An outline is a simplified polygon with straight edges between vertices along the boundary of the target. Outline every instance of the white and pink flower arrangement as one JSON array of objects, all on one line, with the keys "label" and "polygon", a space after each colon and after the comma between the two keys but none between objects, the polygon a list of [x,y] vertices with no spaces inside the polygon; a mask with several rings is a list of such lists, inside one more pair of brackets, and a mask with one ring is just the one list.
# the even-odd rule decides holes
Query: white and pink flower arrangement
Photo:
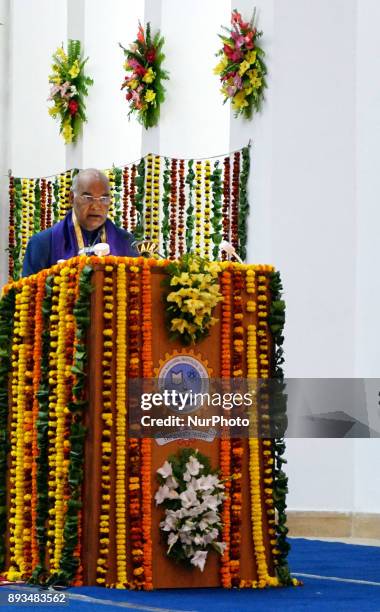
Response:
[{"label": "white and pink flower arrangement", "polygon": [[220,540],[222,527],[220,509],[224,499],[224,484],[220,479],[217,471],[211,469],[209,459],[194,449],[182,449],[179,454],[168,458],[162,466],[157,470],[160,486],[155,495],[156,505],[162,505],[165,509],[165,518],[160,524],[160,529],[167,546],[167,555],[175,561],[204,570],[209,551],[213,550],[222,555],[227,545]]}]

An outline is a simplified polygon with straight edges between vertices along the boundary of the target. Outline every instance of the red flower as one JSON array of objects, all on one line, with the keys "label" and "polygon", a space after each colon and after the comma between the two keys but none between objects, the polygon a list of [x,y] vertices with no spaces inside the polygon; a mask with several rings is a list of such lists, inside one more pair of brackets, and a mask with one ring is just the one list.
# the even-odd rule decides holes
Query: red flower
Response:
[{"label": "red flower", "polygon": [[148,50],[146,54],[146,58],[149,63],[153,63],[156,57],[156,51],[153,46],[152,48]]},{"label": "red flower", "polygon": [[132,97],[132,92],[128,92],[126,95],[126,99],[129,101]]},{"label": "red flower", "polygon": [[137,38],[139,42],[143,44],[145,41],[144,34],[144,30],[140,23],[139,25]]},{"label": "red flower", "polygon": [[71,99],[68,105],[68,108],[71,115],[75,115],[78,111],[79,105],[77,101],[73,99]]},{"label": "red flower", "polygon": [[142,65],[138,64],[136,65],[135,66],[134,71],[137,76],[144,76],[147,71]]}]

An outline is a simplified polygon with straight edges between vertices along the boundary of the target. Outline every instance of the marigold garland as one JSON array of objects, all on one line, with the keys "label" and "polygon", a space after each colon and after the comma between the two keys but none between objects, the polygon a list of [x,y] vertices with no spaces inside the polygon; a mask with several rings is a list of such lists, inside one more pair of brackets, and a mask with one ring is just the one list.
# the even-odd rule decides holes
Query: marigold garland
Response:
[{"label": "marigold garland", "polygon": [[170,173],[170,162],[168,158],[165,158],[164,166],[163,179],[163,188],[162,209],[163,213],[162,228],[163,250],[165,257],[167,257],[169,252],[170,219],[170,194],[171,190]]},{"label": "marigold garland", "polygon": [[127,438],[126,433],[127,409],[127,387],[126,383],[127,361],[127,316],[126,312],[127,296],[127,284],[125,264],[118,264],[117,269],[117,314],[116,357],[116,477],[115,491],[116,505],[115,511],[116,519],[116,572],[117,586],[124,587],[128,586],[126,552],[127,536],[126,529],[126,492],[125,483]]},{"label": "marigold garland", "polygon": [[101,443],[102,452],[101,483],[101,504],[99,522],[100,543],[97,564],[97,584],[107,584],[106,577],[108,572],[110,531],[110,509],[111,478],[110,474],[112,459],[114,451],[112,444],[112,430],[114,423],[112,408],[112,375],[111,370],[112,362],[114,302],[113,266],[106,265],[104,270],[103,289],[104,310],[103,315],[103,357],[102,402],[103,406],[102,417],[103,423]]},{"label": "marigold garland", "polygon": [[235,152],[234,155],[233,167],[232,188],[231,220],[231,244],[237,252],[239,248],[239,236],[238,232],[239,214],[238,206],[239,204],[239,187],[240,165],[240,152]]},{"label": "marigold garland", "polygon": [[196,255],[201,255],[201,237],[202,233],[201,230],[202,208],[202,164],[200,161],[196,161],[195,180],[195,221],[195,246],[194,251]]},{"label": "marigold garland", "polygon": [[211,219],[210,196],[211,186],[210,178],[211,174],[210,165],[210,161],[206,160],[204,164],[204,230],[203,235],[204,251],[204,255],[207,259],[211,258]]},{"label": "marigold garland", "polygon": [[188,204],[186,212],[186,252],[191,252],[193,245],[194,216],[193,194],[195,174],[193,168],[194,160],[189,160],[186,178],[186,183],[188,186]]},{"label": "marigold garland", "polygon": [[12,278],[13,274],[14,266],[14,260],[15,238],[15,210],[14,187],[14,177],[10,175],[9,182],[9,235],[8,239],[9,259],[9,266],[8,268],[9,278]]},{"label": "marigold garland", "polygon": [[159,214],[160,192],[160,176],[161,160],[160,156],[155,156],[154,161],[153,188],[153,196],[152,219],[152,240],[159,243]]},{"label": "marigold garland", "polygon": [[185,228],[184,224],[185,206],[185,163],[182,158],[179,162],[179,189],[178,212],[178,250],[179,256],[183,255],[185,251]]},{"label": "marigold garland", "polygon": [[[223,164],[224,168],[223,185],[223,203],[222,214],[223,236],[223,240],[229,242],[230,240],[230,157],[225,157]],[[223,250],[222,256],[222,260],[226,260],[226,255]]]},{"label": "marigold garland", "polygon": [[[222,436],[220,443],[220,463],[221,477],[225,485],[225,496],[222,508],[222,539],[226,547],[221,559],[221,564],[220,573],[222,586],[225,588],[231,588],[230,546],[231,541],[231,443],[228,431]],[[225,378],[229,379],[231,376],[231,272],[224,269],[220,277],[221,291],[223,298],[222,305],[221,328],[221,357],[220,372],[221,378]]]},{"label": "marigold garland", "polygon": [[152,214],[153,204],[152,200],[153,196],[153,156],[149,153],[147,156],[146,165],[145,188],[145,237],[148,241],[152,239],[152,221],[153,223]]},{"label": "marigold garland", "polygon": [[177,162],[176,158],[171,160],[170,181],[170,212],[169,221],[170,227],[169,250],[169,258],[174,259],[176,251],[177,241],[177,206],[178,202],[177,195]]}]

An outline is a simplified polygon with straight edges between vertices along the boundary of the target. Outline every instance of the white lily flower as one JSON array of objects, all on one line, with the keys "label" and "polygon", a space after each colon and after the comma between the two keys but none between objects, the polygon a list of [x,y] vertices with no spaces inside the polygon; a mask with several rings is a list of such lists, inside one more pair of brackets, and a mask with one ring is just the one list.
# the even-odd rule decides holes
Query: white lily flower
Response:
[{"label": "white lily flower", "polygon": [[157,470],[157,473],[161,475],[165,479],[172,475],[172,465],[166,460],[162,467]]},{"label": "white lily flower", "polygon": [[197,498],[196,492],[191,488],[188,487],[188,488],[179,495],[180,500],[181,499],[183,507],[186,508],[190,508],[190,507],[195,505],[199,505],[199,501]]},{"label": "white lily flower", "polygon": [[174,476],[170,476],[166,479],[166,483],[165,483],[170,489],[174,489],[178,488],[179,485],[175,477]]},{"label": "white lily flower", "polygon": [[188,462],[186,464],[187,471],[192,475],[190,476],[197,476],[200,470],[203,466],[194,455],[191,455]]},{"label": "white lily flower", "polygon": [[161,485],[163,486],[160,486],[155,495],[156,505],[158,505],[162,503],[165,499],[175,499],[179,497],[178,493],[175,490],[171,489],[166,485]]},{"label": "white lily flower", "polygon": [[194,566],[199,567],[199,569],[203,572],[207,557],[208,552],[206,551],[201,550],[197,550],[194,555],[190,561]]},{"label": "white lily flower", "polygon": [[215,550],[220,554],[223,555],[226,547],[228,545],[224,542],[213,542],[212,545]]},{"label": "white lily flower", "polygon": [[168,541],[169,547],[167,553],[169,553],[173,545],[177,542],[178,538],[178,534],[172,532],[169,534]]}]

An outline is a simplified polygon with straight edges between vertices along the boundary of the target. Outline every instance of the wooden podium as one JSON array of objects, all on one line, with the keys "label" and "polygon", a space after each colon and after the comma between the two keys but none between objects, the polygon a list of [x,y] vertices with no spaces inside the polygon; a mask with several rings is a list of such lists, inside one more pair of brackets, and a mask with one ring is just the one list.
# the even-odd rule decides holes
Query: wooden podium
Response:
[{"label": "wooden podium", "polygon": [[[284,515],[286,481],[278,479],[279,467],[276,442],[269,439],[175,440],[161,445],[155,440],[133,438],[128,425],[128,410],[133,398],[128,398],[128,378],[158,377],[171,359],[189,357],[213,378],[254,376],[269,379],[274,366],[275,344],[270,327],[273,271],[272,267],[224,263],[220,276],[221,302],[214,313],[218,320],[207,338],[188,348],[169,340],[165,324],[162,281],[168,261],[112,257],[75,258],[29,278],[6,286],[0,306],[0,321],[8,326],[8,342],[2,342],[3,381],[9,385],[8,408],[2,416],[1,428],[8,438],[9,446],[1,478],[6,481],[6,506],[3,538],[8,579],[65,580],[73,584],[119,586],[128,588],[251,587],[278,586],[292,583],[287,571]],[[183,447],[198,448],[227,479],[227,497],[223,505],[223,539],[228,544],[223,556],[210,551],[204,571],[180,566],[168,558],[159,525],[164,511],[153,500],[158,487],[157,470],[168,457]],[[265,424],[267,417],[263,409],[256,419]]]}]

